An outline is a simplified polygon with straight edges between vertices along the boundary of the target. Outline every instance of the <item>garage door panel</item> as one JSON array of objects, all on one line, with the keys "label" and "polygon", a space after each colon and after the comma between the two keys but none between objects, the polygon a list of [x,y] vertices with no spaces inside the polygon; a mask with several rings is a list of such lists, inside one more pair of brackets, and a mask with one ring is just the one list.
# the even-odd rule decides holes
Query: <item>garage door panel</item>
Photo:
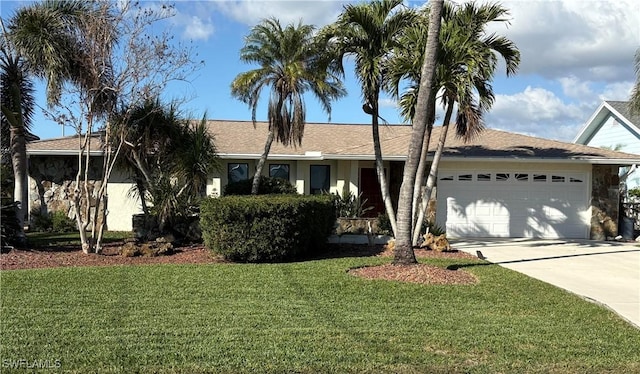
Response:
[{"label": "garage door panel", "polygon": [[542,171],[531,172],[521,172],[511,170],[504,173],[458,172],[448,172],[452,180],[440,180],[438,186],[438,224],[447,229],[448,234],[452,237],[531,237],[554,238],[584,238],[588,236],[590,218],[587,176],[579,173],[571,172],[566,173]]}]

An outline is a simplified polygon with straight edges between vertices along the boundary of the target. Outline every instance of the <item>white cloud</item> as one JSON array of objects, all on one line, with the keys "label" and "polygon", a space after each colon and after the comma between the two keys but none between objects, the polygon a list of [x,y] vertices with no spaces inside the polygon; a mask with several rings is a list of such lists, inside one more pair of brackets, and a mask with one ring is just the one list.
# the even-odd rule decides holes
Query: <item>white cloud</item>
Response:
[{"label": "white cloud", "polygon": [[586,99],[591,98],[595,96],[594,92],[591,90],[590,85],[588,81],[583,81],[574,76],[575,75],[571,75],[567,77],[562,77],[558,79],[562,87],[564,95],[569,97],[573,99]]},{"label": "white cloud", "polygon": [[210,20],[203,20],[197,16],[191,16],[188,23],[187,21],[184,25],[185,27],[183,35],[185,38],[195,40],[206,40],[214,33],[214,28]]},{"label": "white cloud", "polygon": [[511,11],[511,25],[507,28],[503,25],[494,25],[490,30],[511,38],[521,51],[521,59],[520,72],[524,74],[538,74],[550,79],[572,75],[581,79],[593,81],[604,81],[629,80],[633,75],[633,56],[640,40],[640,9],[635,1],[622,1],[604,0],[584,1],[504,1],[502,4]]},{"label": "white cloud", "polygon": [[322,0],[292,0],[288,1],[248,0],[240,1],[226,1],[216,2],[218,9],[223,13],[228,15],[237,21],[250,26],[257,24],[260,20],[271,17],[276,17],[284,24],[302,22],[306,24],[312,24],[320,27],[336,20],[338,14],[340,13],[345,2],[340,1]]},{"label": "white cloud", "polygon": [[595,110],[596,106],[569,103],[565,103],[552,92],[543,88],[535,87],[527,87],[524,91],[513,95],[496,95],[496,100],[492,109],[486,117],[486,123],[488,127],[536,136],[561,140],[571,140],[575,135],[580,127],[590,114],[590,111]]}]

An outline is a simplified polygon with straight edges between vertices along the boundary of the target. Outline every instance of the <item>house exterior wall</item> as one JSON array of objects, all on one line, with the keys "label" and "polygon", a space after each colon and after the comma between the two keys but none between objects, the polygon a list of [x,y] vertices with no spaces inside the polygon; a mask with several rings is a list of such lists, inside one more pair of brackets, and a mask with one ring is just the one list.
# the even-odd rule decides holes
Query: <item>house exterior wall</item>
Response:
[{"label": "house exterior wall", "polygon": [[[75,180],[78,167],[78,156],[30,156],[29,161],[29,212],[30,220],[34,219],[36,214],[48,214],[58,211],[64,212],[71,219],[76,219],[76,212],[73,203],[76,185]],[[132,215],[141,212],[139,202],[127,196],[132,185],[122,172],[114,171],[108,186],[108,193],[109,199],[108,203],[107,230],[116,231],[132,231]],[[100,187],[100,179],[102,164],[101,158],[93,158],[90,166],[89,175],[89,190],[91,194]],[[93,197],[90,201],[91,207],[95,206],[95,200]]]},{"label": "house exterior wall", "polygon": [[[619,121],[614,117],[609,115],[602,125],[598,127],[587,141],[586,145],[597,147],[603,147],[629,153],[640,154],[640,136],[637,132],[630,128],[625,124]],[[628,189],[632,189],[640,187],[640,172],[635,171],[630,173],[626,180],[626,185]],[[627,171],[623,168],[621,174]]]},{"label": "house exterior wall", "polygon": [[[313,165],[326,165],[330,166],[330,193],[337,193],[342,194],[345,188],[346,188],[357,196],[360,191],[359,181],[361,168],[375,168],[374,161],[354,160],[267,160],[262,173],[265,177],[269,175],[269,164],[288,164],[290,169],[289,174],[289,182],[297,188],[298,193],[303,194],[310,194],[310,167]],[[242,159],[224,159],[221,164],[221,169],[213,173],[207,184],[206,196],[223,196],[224,188],[229,182],[228,175],[228,170],[229,164],[243,163],[248,165],[249,172],[247,177],[252,179],[257,162],[256,160]],[[392,168],[403,163],[395,163],[385,162],[385,168],[388,179]]]}]

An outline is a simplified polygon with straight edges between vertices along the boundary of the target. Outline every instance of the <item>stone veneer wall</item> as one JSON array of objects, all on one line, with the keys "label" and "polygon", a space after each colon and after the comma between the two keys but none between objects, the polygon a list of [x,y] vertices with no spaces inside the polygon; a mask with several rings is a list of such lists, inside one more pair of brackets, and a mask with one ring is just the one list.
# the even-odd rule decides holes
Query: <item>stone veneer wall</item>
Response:
[{"label": "stone veneer wall", "polygon": [[618,235],[619,199],[619,184],[618,167],[609,165],[592,165],[592,190],[591,205],[592,215],[591,220],[590,239],[595,240],[604,240]]},{"label": "stone veneer wall", "polygon": [[[75,180],[78,168],[78,156],[30,156],[29,161],[29,173],[30,177],[29,186],[30,214],[47,214],[59,211],[63,212],[71,219],[76,219],[76,212],[73,205],[74,191],[76,185]],[[95,197],[92,193],[100,187],[101,180],[97,180],[101,177],[102,163],[102,158],[92,158],[89,170],[89,189],[91,206],[95,206]]]}]

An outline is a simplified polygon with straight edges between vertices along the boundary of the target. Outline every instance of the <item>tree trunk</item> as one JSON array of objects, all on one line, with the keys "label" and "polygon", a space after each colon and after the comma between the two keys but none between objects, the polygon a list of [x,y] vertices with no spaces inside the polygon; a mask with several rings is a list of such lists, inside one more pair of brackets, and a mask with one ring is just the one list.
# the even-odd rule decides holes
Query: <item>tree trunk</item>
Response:
[{"label": "tree trunk", "polygon": [[14,201],[20,202],[19,207],[16,213],[17,217],[18,230],[16,233],[16,243],[20,246],[26,244],[26,239],[24,231],[24,223],[28,208],[27,173],[27,157],[26,152],[25,125],[21,107],[22,99],[22,94],[18,86],[12,85],[10,90],[15,108],[8,108],[3,105],[1,109],[9,123],[10,131],[10,145],[12,161],[12,165],[14,173]]},{"label": "tree trunk", "polygon": [[[426,182],[425,174],[430,141],[433,126],[432,123],[428,123],[426,129],[422,147],[421,154],[413,190],[412,212],[414,213],[412,219],[412,227],[415,227],[417,218],[416,213],[418,210],[419,204],[423,191],[423,187]],[[414,240],[414,245],[418,244]]]},{"label": "tree trunk", "polygon": [[260,158],[256,168],[256,171],[254,175],[253,180],[251,194],[253,195],[257,195],[259,190],[260,178],[262,174],[262,171],[266,162],[271,146],[273,142],[275,133],[274,129],[270,128],[268,134],[263,153]]},{"label": "tree trunk", "polygon": [[[415,221],[417,217],[418,206],[426,179],[425,175],[428,163],[427,161],[431,136],[435,119],[435,105],[432,105],[432,113],[428,113],[424,140],[417,172],[414,187],[414,192],[412,205],[413,217],[412,226],[415,226]],[[434,91],[429,99],[435,102],[436,98]]]},{"label": "tree trunk", "polygon": [[413,124],[411,140],[405,165],[398,204],[397,224],[397,230],[393,264],[401,265],[416,264],[416,260],[412,245],[412,228],[413,214],[412,210],[413,196],[413,191],[427,127],[428,113],[432,112],[435,102],[431,99],[434,82],[437,57],[439,36],[443,6],[443,0],[435,0],[431,2],[427,43],[426,43],[416,110],[416,113]]},{"label": "tree trunk", "polygon": [[20,201],[19,207],[16,211],[19,228],[16,239],[19,245],[23,245],[26,241],[24,231],[24,225],[26,214],[28,210],[27,175],[26,141],[24,135],[24,127],[20,126],[11,126],[10,130],[11,134],[11,151],[14,174],[14,201]]},{"label": "tree trunk", "polygon": [[379,135],[379,124],[378,120],[379,116],[377,99],[371,104],[373,109],[372,120],[372,133],[374,145],[375,161],[376,171],[381,190],[381,193],[387,215],[388,215],[394,236],[396,236],[397,230],[396,216],[391,199],[384,168],[384,166]]},{"label": "tree trunk", "polygon": [[418,217],[415,223],[413,237],[413,242],[415,246],[421,233],[421,228],[424,221],[424,217],[429,201],[432,198],[431,193],[435,184],[440,160],[442,156],[452,114],[453,110],[453,103],[450,102],[447,107],[439,139],[425,186],[422,190],[420,206],[419,207]]}]

